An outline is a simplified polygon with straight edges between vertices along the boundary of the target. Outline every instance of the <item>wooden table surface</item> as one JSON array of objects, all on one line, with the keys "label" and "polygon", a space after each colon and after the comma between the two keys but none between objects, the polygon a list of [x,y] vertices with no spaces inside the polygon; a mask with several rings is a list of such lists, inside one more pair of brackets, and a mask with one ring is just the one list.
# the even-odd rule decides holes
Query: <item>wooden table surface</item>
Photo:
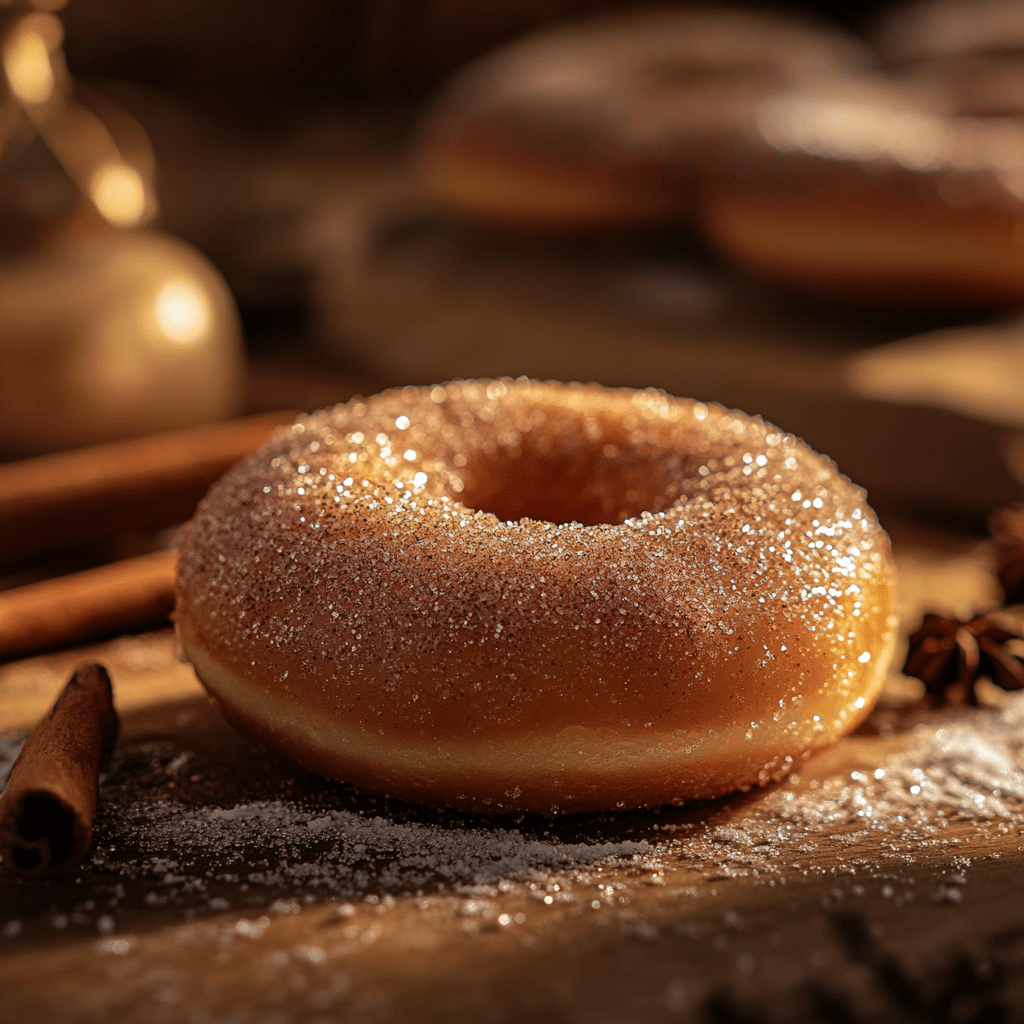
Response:
[{"label": "wooden table surface", "polygon": [[[321,1024],[332,1021],[760,1022],[991,1021],[1024,1019],[1024,760],[1013,728],[1024,706],[1012,697],[997,707],[936,713],[907,706],[914,685],[896,675],[865,729],[805,765],[785,784],[700,806],[630,814],[490,821],[384,801],[313,777],[247,744],[227,726],[175,652],[169,629],[0,666],[0,768],[80,660],[101,659],[112,673],[123,729],[103,782],[93,852],[79,871],[49,882],[0,881],[0,1022],[249,1022]],[[960,612],[993,600],[988,547],[974,539],[893,527],[907,625],[926,607]]]}]

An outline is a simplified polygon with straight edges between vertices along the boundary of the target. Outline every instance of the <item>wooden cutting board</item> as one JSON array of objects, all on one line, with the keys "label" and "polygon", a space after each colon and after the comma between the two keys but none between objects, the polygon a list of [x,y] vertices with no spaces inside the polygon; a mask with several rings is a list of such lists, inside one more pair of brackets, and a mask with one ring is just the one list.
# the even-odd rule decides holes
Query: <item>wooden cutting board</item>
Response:
[{"label": "wooden cutting board", "polygon": [[[14,754],[17,737],[43,713],[75,664],[87,658],[105,661],[114,678],[123,731],[103,783],[93,854],[76,874],[48,882],[0,881],[0,1022],[162,1022],[493,1021],[622,1022],[1015,1020],[1024,1002],[1024,763],[1014,729],[1024,710],[1016,698],[983,710],[931,713],[907,705],[916,685],[895,675],[866,728],[808,763],[788,783],[699,806],[628,814],[492,821],[398,804],[318,780],[243,741],[223,722],[162,630],[0,666],[0,758]],[[993,600],[986,545],[975,540],[892,525],[900,565],[903,617],[910,625],[925,606],[962,612]]]}]

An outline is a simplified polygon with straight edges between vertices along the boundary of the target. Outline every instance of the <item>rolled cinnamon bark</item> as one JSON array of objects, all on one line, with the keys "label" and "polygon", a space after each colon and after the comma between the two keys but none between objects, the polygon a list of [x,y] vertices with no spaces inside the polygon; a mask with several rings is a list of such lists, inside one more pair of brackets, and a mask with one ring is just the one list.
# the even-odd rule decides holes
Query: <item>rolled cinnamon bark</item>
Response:
[{"label": "rolled cinnamon bark", "polygon": [[158,551],[61,577],[42,581],[0,592],[0,660],[159,623],[167,619],[174,607],[173,593],[176,551]]},{"label": "rolled cinnamon bark", "polygon": [[113,744],[118,728],[109,675],[103,665],[87,663],[76,671],[46,717],[27,739],[0,800],[0,856],[4,870],[25,877],[42,877],[66,872],[81,862],[90,845],[98,792],[99,766]]},{"label": "rolled cinnamon bark", "polygon": [[41,554],[69,549],[132,530],[150,530],[187,520],[207,488],[233,464],[263,443],[277,425],[293,421],[295,413],[279,412],[0,465],[0,567],[24,563]]}]

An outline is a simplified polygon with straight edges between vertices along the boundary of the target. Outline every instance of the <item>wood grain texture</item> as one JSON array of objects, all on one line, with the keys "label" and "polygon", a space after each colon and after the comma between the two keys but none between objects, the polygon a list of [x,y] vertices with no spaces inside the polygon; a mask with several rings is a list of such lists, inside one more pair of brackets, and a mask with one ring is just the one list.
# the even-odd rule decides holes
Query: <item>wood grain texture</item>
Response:
[{"label": "wood grain texture", "polygon": [[[907,752],[930,721],[902,704],[912,684],[895,677],[871,726],[800,768],[800,780],[699,806],[627,814],[491,821],[389,802],[310,776],[234,735],[175,656],[169,632],[160,632],[0,666],[0,730],[22,729],[48,705],[71,659],[103,656],[114,677],[123,730],[104,787],[91,858],[78,875],[30,886],[0,883],[0,989],[7,1018],[16,1022],[243,1021],[319,1024],[323,1021],[553,1021],[567,1024],[690,1021],[702,1024],[829,1022],[1016,1020],[1024,1003],[1024,911],[1021,902],[1024,829],[1017,818],[997,821],[824,822],[792,841],[783,839],[787,823],[763,813],[779,793],[810,794]],[[906,530],[895,532],[906,623],[935,602],[940,610],[990,601],[989,549],[970,538],[925,536]],[[352,813],[354,821],[440,834],[453,844],[447,865],[425,846],[441,873],[426,883],[382,845],[350,853],[352,891],[323,888],[315,828],[329,816]],[[461,837],[511,835],[549,849],[628,841],[646,843],[651,855],[503,874],[481,883],[459,865]],[[308,833],[280,839],[286,822],[236,833],[242,845],[205,847],[189,862],[187,835],[153,846],[150,838],[168,821],[219,821],[256,802],[300,812]],[[307,871],[274,876],[283,858]]]}]

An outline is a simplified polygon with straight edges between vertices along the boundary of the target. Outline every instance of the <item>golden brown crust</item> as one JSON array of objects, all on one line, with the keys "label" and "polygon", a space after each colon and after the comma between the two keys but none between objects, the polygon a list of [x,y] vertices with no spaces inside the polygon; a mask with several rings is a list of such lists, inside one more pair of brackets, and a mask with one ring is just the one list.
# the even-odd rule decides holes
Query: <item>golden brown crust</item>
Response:
[{"label": "golden brown crust", "polygon": [[714,795],[771,778],[857,724],[878,692],[895,638],[889,544],[859,490],[803,444],[755,418],[658,393],[506,379],[394,390],[301,420],[228,475],[203,503],[189,528],[179,563],[177,622],[181,640],[203,681],[242,728],[319,771],[399,796],[481,809],[546,811],[646,805]]}]

